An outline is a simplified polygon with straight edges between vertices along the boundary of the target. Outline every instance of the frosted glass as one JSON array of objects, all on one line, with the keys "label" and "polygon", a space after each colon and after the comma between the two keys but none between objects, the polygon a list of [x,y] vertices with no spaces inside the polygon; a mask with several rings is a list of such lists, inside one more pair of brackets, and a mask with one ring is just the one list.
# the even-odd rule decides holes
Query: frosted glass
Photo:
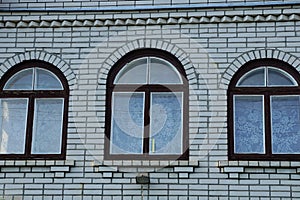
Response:
[{"label": "frosted glass", "polygon": [[147,83],[147,58],[145,58],[141,59],[135,60],[126,65],[119,73],[116,78],[115,83],[122,84],[143,84]]},{"label": "frosted glass", "polygon": [[61,153],[62,134],[63,114],[63,99],[36,99],[35,101],[34,120],[32,144],[32,154],[57,154]]},{"label": "frosted glass", "polygon": [[155,58],[151,58],[150,61],[150,84],[181,84],[182,82],[180,77],[176,70],[172,65],[165,61]]},{"label": "frosted glass", "polygon": [[263,103],[263,96],[234,96],[234,153],[257,153],[259,154],[264,153],[264,126]]},{"label": "frosted glass", "polygon": [[130,93],[115,92],[113,95],[113,107],[111,132],[111,136],[110,140],[111,144],[110,151],[113,154],[141,154],[143,151],[143,144],[144,110],[144,93]]},{"label": "frosted glass", "polygon": [[183,121],[182,114],[182,106],[183,102],[182,100],[183,94],[180,92],[176,93],[152,93],[151,97],[150,116],[150,154],[182,154],[182,127]]},{"label": "frosted glass", "polygon": [[25,149],[26,132],[27,112],[27,106],[28,102],[27,99],[1,99],[1,117],[0,126],[1,130],[0,145],[0,154],[23,154]]},{"label": "frosted glass", "polygon": [[17,73],[8,80],[4,87],[4,89],[13,90],[32,90],[33,88],[33,69],[26,69]]},{"label": "frosted glass", "polygon": [[268,86],[292,86],[297,85],[295,80],[289,75],[285,72],[281,70],[273,68],[268,68]]},{"label": "frosted glass", "polygon": [[62,85],[55,75],[49,71],[47,70],[37,68],[36,71],[36,82],[35,89],[38,90],[61,90],[63,89]]},{"label": "frosted glass", "polygon": [[252,70],[244,75],[244,76],[240,78],[239,83],[238,81],[237,86],[249,87],[256,86],[266,86],[265,79],[265,68],[258,68],[260,69],[256,69]]},{"label": "frosted glass", "polygon": [[295,153],[299,154],[300,152],[300,100],[300,96],[271,96],[271,109],[272,131],[272,152],[276,154],[288,154]]}]

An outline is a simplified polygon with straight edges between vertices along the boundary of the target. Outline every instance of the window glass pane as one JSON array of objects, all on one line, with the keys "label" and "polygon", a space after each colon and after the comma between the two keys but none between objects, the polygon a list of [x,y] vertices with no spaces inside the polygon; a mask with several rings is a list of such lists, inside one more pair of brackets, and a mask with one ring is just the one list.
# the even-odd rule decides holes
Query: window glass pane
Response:
[{"label": "window glass pane", "polygon": [[147,82],[147,58],[141,58],[143,59],[138,59],[131,62],[124,67],[119,73],[116,78],[115,83],[122,84],[146,84]]},{"label": "window glass pane", "polygon": [[265,75],[265,67],[261,67],[263,68],[260,68],[252,70],[241,77],[237,84],[237,86],[247,87],[260,86],[266,86]]},{"label": "window glass pane", "polygon": [[111,128],[110,149],[111,154],[141,154],[143,151],[143,138],[144,116],[144,93],[128,93],[115,92],[113,95],[113,109],[111,123],[112,124]]},{"label": "window glass pane", "polygon": [[32,90],[33,88],[33,70],[32,68],[30,69],[26,69],[21,71],[17,73],[8,80],[4,87],[4,89],[13,90]]},{"label": "window glass pane", "polygon": [[300,96],[272,96],[271,99],[271,109],[272,131],[272,152],[277,154],[300,153],[300,100]]},{"label": "window glass pane", "polygon": [[60,82],[54,74],[47,70],[42,69],[38,68],[36,70],[36,84],[34,89],[41,90],[62,90],[63,88]]},{"label": "window glass pane", "polygon": [[268,71],[268,86],[292,86],[297,85],[296,81],[289,75],[285,72],[279,69],[271,68],[269,66]]},{"label": "window glass pane", "polygon": [[169,63],[165,61],[155,58],[151,58],[150,61],[150,84],[178,84],[182,83],[181,79],[175,68]]},{"label": "window glass pane", "polygon": [[263,96],[234,96],[234,153],[264,153],[264,126],[263,103]]},{"label": "window glass pane", "polygon": [[57,154],[61,153],[62,134],[63,112],[63,99],[35,99],[34,120],[33,128],[32,145],[32,154]]},{"label": "window glass pane", "polygon": [[1,130],[0,145],[0,154],[23,154],[25,149],[26,128],[27,116],[27,99],[1,99],[1,117],[0,126]]},{"label": "window glass pane", "polygon": [[150,118],[150,154],[182,154],[182,127],[183,121],[182,113],[183,99],[183,92],[171,93],[151,93]]}]

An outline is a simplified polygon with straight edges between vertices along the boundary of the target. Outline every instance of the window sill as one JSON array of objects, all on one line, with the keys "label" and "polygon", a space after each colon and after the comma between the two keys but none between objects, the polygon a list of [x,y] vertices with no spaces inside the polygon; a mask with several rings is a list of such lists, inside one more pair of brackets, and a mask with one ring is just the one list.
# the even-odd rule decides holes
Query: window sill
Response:
[{"label": "window sill", "polygon": [[[187,174],[192,173],[196,170],[194,169],[199,166],[199,161],[151,161],[131,160],[133,161],[125,160],[106,160],[98,163],[94,163],[94,171],[97,172],[105,174],[116,172],[126,172],[141,173],[158,172],[165,171],[172,172],[183,173]],[[104,174],[103,177],[105,177]]]},{"label": "window sill", "polygon": [[221,172],[223,173],[227,173],[229,174],[229,178],[239,178],[248,177],[246,176],[242,176],[242,174],[256,173],[282,173],[289,174],[287,173],[293,174],[300,173],[300,162],[298,161],[219,161],[218,166],[219,167]]},{"label": "window sill", "polygon": [[38,166],[36,167],[43,166],[73,166],[75,165],[75,161],[73,160],[0,160],[0,167],[7,166],[27,167],[31,167]]},{"label": "window sill", "polygon": [[168,166],[188,166],[186,165],[193,166],[198,166],[198,161],[179,160],[175,161],[157,160],[104,160],[103,163],[105,165],[123,166],[126,167],[126,166],[131,167],[140,167],[147,166],[147,167],[151,166],[155,167]]}]

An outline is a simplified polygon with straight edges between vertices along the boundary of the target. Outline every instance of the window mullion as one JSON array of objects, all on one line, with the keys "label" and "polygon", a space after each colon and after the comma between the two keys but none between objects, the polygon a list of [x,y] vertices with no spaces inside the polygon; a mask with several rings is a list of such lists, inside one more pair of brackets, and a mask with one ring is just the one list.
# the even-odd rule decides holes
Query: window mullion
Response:
[{"label": "window mullion", "polygon": [[36,68],[33,68],[33,72],[32,83],[32,90],[36,90]]},{"label": "window mullion", "polygon": [[35,97],[34,99],[33,95],[30,95],[28,103],[27,120],[26,137],[25,154],[26,155],[28,156],[31,155],[32,133],[33,129],[34,117],[34,107],[35,101],[34,103]]},{"label": "window mullion", "polygon": [[270,98],[270,94],[268,93],[264,95],[264,106],[265,114],[264,112],[265,118],[265,151],[267,152],[265,152],[268,157],[272,155],[272,145],[271,140],[272,142],[271,133],[272,129],[271,124],[271,117]]},{"label": "window mullion", "polygon": [[151,103],[150,96],[150,91],[148,88],[145,92],[145,98],[144,115],[144,131],[143,148],[143,153],[145,154],[149,154],[149,148],[150,140],[149,142],[150,132],[150,101]]},{"label": "window mullion", "polygon": [[150,84],[150,57],[148,57],[147,60],[147,67],[146,80],[146,84]]}]

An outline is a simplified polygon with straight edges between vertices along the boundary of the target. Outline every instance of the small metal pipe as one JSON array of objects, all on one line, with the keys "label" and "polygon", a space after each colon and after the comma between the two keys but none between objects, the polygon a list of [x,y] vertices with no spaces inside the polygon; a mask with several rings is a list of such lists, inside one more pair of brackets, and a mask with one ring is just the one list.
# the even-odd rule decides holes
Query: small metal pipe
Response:
[{"label": "small metal pipe", "polygon": [[255,2],[235,3],[220,3],[198,4],[188,4],[166,5],[153,5],[131,6],[118,6],[96,7],[80,7],[48,8],[12,8],[6,7],[0,8],[0,12],[106,12],[111,11],[109,12],[120,11],[137,11],[146,10],[144,11],[151,10],[161,10],[184,9],[202,9],[221,8],[225,8],[248,7],[255,7],[278,6],[289,6],[300,5],[300,2],[286,2],[270,1],[264,2],[259,1]]}]

